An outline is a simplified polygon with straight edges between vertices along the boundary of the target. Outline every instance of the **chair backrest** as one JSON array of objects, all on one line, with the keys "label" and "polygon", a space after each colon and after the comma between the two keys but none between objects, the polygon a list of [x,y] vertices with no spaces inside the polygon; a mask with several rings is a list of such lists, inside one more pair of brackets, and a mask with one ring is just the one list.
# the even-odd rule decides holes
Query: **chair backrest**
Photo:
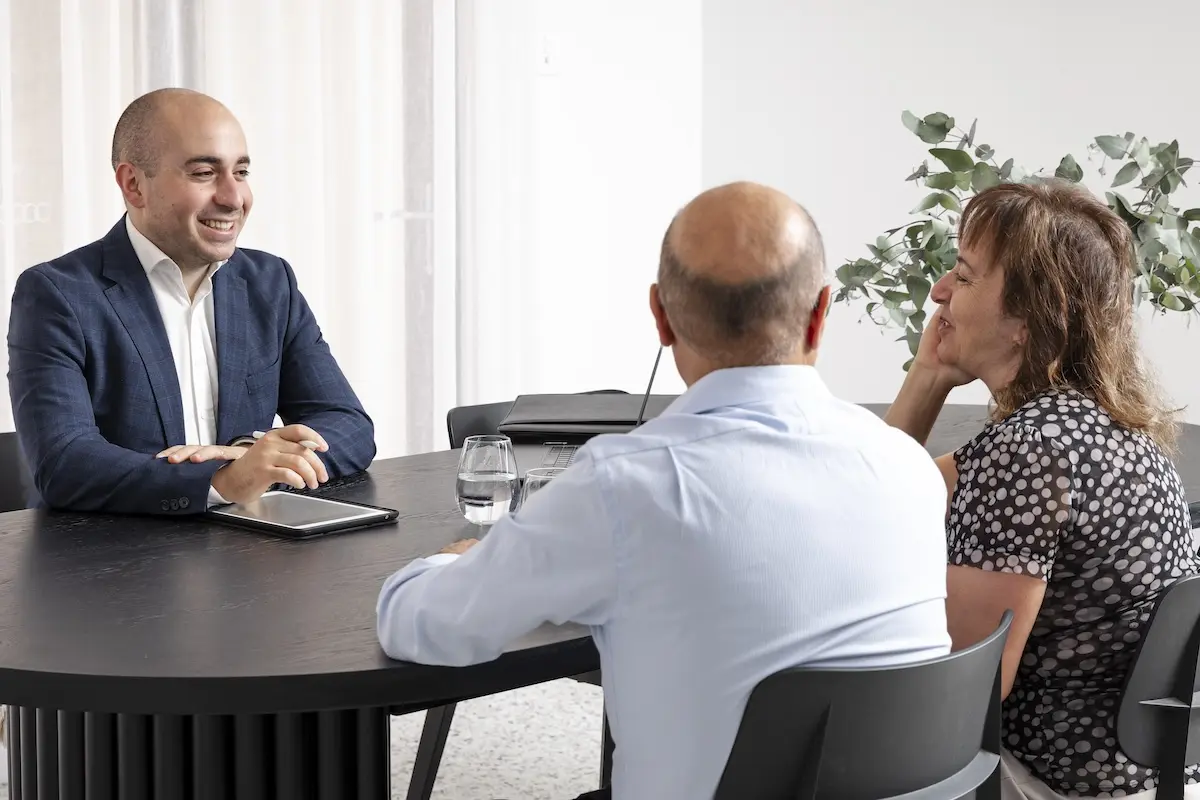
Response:
[{"label": "chair backrest", "polygon": [[975,791],[977,796],[999,798],[1000,708],[1000,662],[1013,614],[1006,612],[995,632],[972,647],[935,659],[895,667],[830,669],[792,668],[767,677],[752,691],[714,800],[881,800],[906,794],[906,800],[957,798]]},{"label": "chair backrest", "polygon": [[1166,799],[1162,788],[1177,784],[1181,797],[1184,766],[1200,762],[1200,716],[1194,712],[1200,707],[1197,696],[1200,686],[1197,676],[1200,653],[1200,576],[1189,576],[1176,581],[1162,595],[1138,646],[1123,689],[1117,717],[1118,742],[1122,751],[1135,763],[1161,769],[1159,797]]},{"label": "chair backrest", "polygon": [[29,507],[31,499],[34,495],[32,476],[27,467],[19,442],[17,434],[13,432],[0,433],[0,513],[24,509]]},{"label": "chair backrest", "polygon": [[[447,412],[447,430],[451,449],[461,448],[466,438],[473,435],[494,435],[512,407],[513,401],[456,407]],[[614,389],[586,391],[580,394],[628,394],[624,390]]]},{"label": "chair backrest", "polygon": [[461,448],[467,436],[497,434],[499,425],[504,420],[512,406],[512,401],[501,402],[458,407],[451,409],[447,414],[447,430],[451,449]]}]

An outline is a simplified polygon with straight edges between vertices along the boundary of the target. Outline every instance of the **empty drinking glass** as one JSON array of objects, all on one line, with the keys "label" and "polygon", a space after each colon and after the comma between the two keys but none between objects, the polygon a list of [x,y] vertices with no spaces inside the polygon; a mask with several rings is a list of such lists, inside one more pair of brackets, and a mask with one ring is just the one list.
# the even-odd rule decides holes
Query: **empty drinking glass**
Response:
[{"label": "empty drinking glass", "polygon": [[467,436],[462,449],[456,485],[456,496],[460,511],[469,522],[482,526],[493,524],[512,507],[518,483],[518,472],[512,444],[508,437],[500,435]]},{"label": "empty drinking glass", "polygon": [[536,492],[547,485],[555,477],[563,472],[565,468],[537,468],[528,470],[525,476],[521,496],[521,506]]}]

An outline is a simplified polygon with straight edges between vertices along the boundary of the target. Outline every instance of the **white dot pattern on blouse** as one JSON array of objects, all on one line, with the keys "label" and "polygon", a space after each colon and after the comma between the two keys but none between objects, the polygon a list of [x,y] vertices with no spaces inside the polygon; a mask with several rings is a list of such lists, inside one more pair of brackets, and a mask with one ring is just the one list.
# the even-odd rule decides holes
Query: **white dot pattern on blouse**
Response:
[{"label": "white dot pattern on blouse", "polygon": [[[991,425],[954,454],[959,474],[948,519],[949,563],[1038,577],[1047,582],[1046,594],[1003,711],[1003,742],[1044,783],[1061,794],[1100,797],[1133,794],[1156,786],[1157,771],[1134,764],[1117,748],[1115,723],[1121,689],[1138,642],[1162,590],[1183,575],[1200,573],[1190,527],[1190,517],[1178,473],[1167,457],[1146,436],[1120,429],[1092,400],[1076,392],[1052,392],[1034,399],[1002,421]],[[1189,783],[1200,781],[1200,769],[1188,769]]]}]

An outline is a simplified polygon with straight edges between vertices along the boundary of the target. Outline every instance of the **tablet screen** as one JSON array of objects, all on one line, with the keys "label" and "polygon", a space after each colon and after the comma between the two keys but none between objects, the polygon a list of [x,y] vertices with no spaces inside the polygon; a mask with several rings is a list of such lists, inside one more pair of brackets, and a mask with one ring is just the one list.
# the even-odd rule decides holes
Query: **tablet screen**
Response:
[{"label": "tablet screen", "polygon": [[306,530],[331,524],[351,523],[386,516],[386,511],[350,505],[327,499],[284,492],[268,492],[257,500],[249,503],[226,506],[212,509],[210,513],[221,516],[260,521],[299,530]]}]

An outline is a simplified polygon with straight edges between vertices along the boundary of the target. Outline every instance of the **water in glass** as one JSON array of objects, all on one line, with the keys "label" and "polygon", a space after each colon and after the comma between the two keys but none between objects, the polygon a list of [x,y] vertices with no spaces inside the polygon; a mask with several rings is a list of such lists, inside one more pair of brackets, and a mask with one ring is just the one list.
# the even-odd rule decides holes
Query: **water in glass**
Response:
[{"label": "water in glass", "polygon": [[456,485],[456,494],[459,510],[469,522],[482,526],[494,523],[512,508],[514,497],[519,489],[518,472],[511,442],[506,436],[472,436],[465,440],[461,457]]}]

